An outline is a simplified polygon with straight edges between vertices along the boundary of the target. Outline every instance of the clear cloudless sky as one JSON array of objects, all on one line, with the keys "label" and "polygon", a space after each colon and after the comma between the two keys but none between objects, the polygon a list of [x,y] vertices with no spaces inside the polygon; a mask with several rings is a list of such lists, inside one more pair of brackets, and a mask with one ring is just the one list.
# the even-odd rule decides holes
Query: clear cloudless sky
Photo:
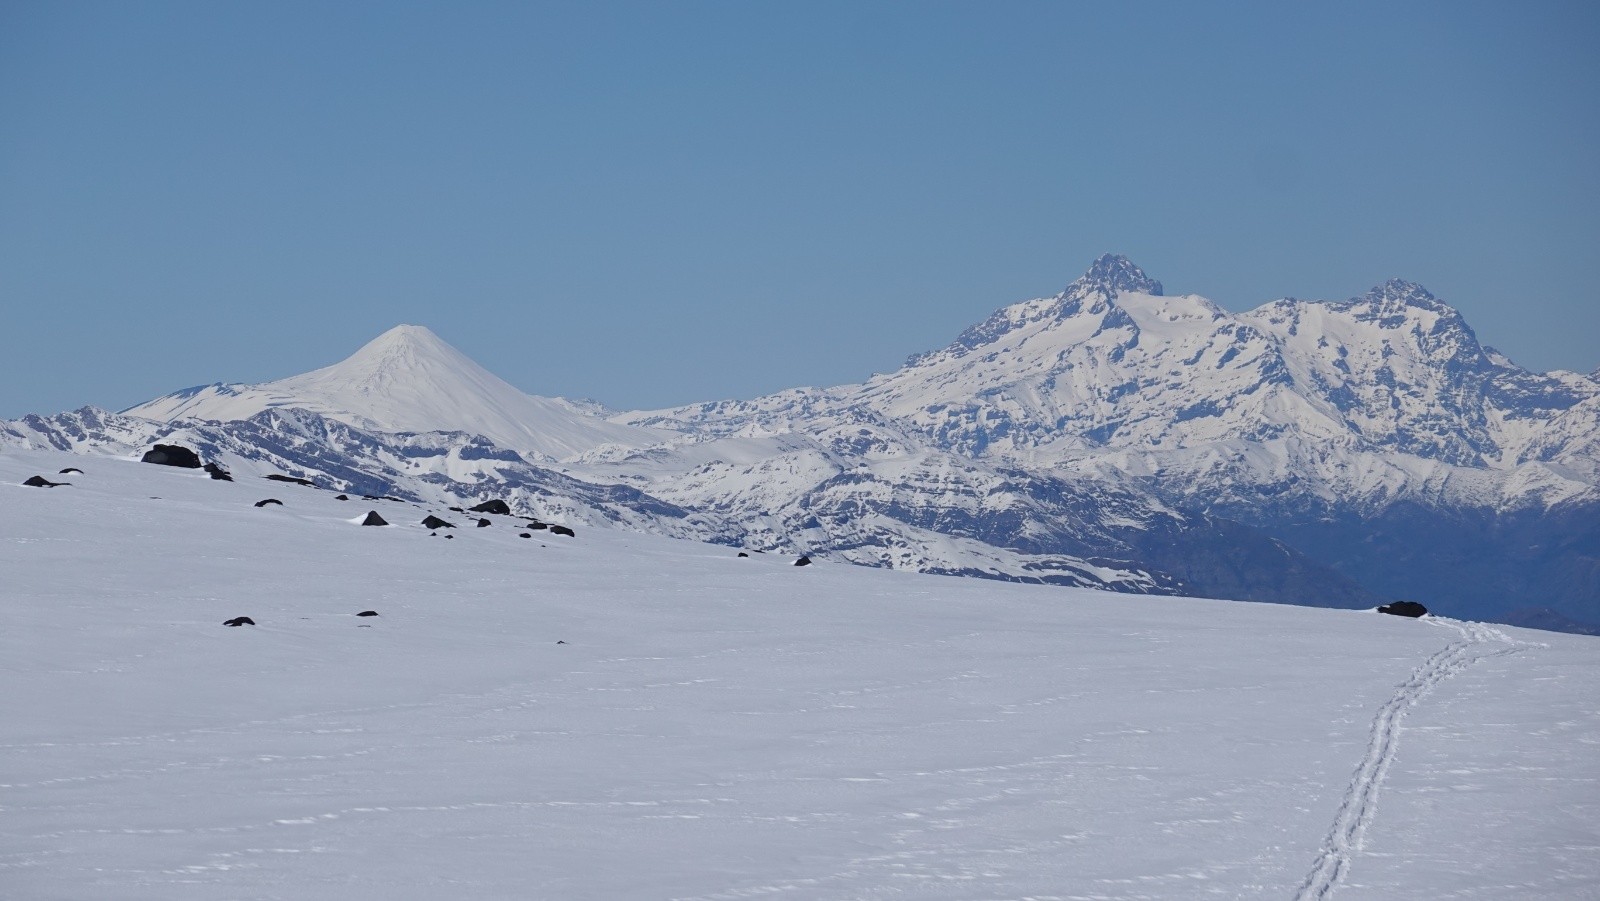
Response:
[{"label": "clear cloudless sky", "polygon": [[347,3],[0,2],[0,417],[96,404],[114,409],[206,381],[265,381],[331,364],[398,322],[423,324],[522,390],[642,408],[856,381],[948,340],[1001,305],[1058,292],[1103,251],[1127,254],[1175,293],[1200,293],[1235,311],[1279,297],[1346,299],[1392,276],[1413,279],[1462,310],[1481,338],[1530,368],[1594,370],[1600,354],[1600,3],[1417,3]]}]

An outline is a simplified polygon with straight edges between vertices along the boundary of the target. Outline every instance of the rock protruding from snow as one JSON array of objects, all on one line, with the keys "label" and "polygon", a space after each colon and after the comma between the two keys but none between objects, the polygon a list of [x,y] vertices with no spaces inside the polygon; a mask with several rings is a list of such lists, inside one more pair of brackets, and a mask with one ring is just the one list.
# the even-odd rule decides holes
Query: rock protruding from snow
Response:
[{"label": "rock protruding from snow", "polygon": [[1420,603],[1409,601],[1398,601],[1377,607],[1378,612],[1397,616],[1415,618],[1426,615],[1428,611],[1426,607]]},{"label": "rock protruding from snow", "polygon": [[360,524],[363,526],[386,526],[390,524],[376,511],[370,511]]},{"label": "rock protruding from snow", "polygon": [[146,463],[184,468],[201,468],[202,464],[196,452],[186,447],[169,444],[156,444],[153,448],[146,452],[140,461]]}]

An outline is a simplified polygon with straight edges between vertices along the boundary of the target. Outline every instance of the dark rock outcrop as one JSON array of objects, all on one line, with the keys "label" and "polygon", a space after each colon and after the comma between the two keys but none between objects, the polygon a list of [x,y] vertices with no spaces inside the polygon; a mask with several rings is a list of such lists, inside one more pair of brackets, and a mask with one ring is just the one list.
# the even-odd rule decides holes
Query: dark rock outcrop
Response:
[{"label": "dark rock outcrop", "polygon": [[264,476],[264,478],[275,481],[297,484],[310,487],[318,487],[310,480],[275,473]]},{"label": "dark rock outcrop", "polygon": [[69,485],[71,483],[57,482],[53,482],[48,480],[41,476],[36,475],[29,478],[22,483],[23,486],[32,487],[57,487]]},{"label": "dark rock outcrop", "polygon": [[522,538],[527,539],[532,537],[531,533],[527,532],[521,532],[518,537]]},{"label": "dark rock outcrop", "polygon": [[379,615],[376,611],[370,610],[366,610],[356,614],[356,616],[361,617],[374,617]]},{"label": "dark rock outcrop", "polygon": [[141,462],[154,464],[197,469],[201,468],[202,464],[196,452],[188,448],[178,445],[170,445],[157,443],[141,457]]},{"label": "dark rock outcrop", "polygon": [[348,501],[350,497],[346,494],[340,494],[335,496],[335,500],[344,501]]},{"label": "dark rock outcrop", "polygon": [[561,525],[550,525],[549,530],[552,534],[570,537],[575,537],[575,532],[569,527]]},{"label": "dark rock outcrop", "polygon": [[737,554],[737,557],[742,558],[748,558],[749,554],[742,551]]},{"label": "dark rock outcrop", "polygon": [[479,518],[476,523],[476,526],[479,528],[488,527],[492,525],[491,521],[485,518]]},{"label": "dark rock outcrop", "polygon": [[390,524],[375,511],[370,511],[360,525],[367,526],[386,526]]},{"label": "dark rock outcrop", "polygon": [[76,473],[81,474],[84,472],[80,469],[75,467],[69,467],[59,470],[59,474],[69,474]]},{"label": "dark rock outcrop", "polygon": [[269,498],[256,502],[254,506],[258,508],[264,507],[270,505],[282,505],[282,501],[274,498]]},{"label": "dark rock outcrop", "polygon": [[421,523],[424,527],[435,530],[441,528],[455,528],[455,525],[430,514]]},{"label": "dark rock outcrop", "polygon": [[225,621],[223,625],[231,627],[237,627],[245,625],[256,625],[254,620],[247,616],[241,616]]},{"label": "dark rock outcrop", "polygon": [[505,501],[497,499],[493,499],[468,508],[468,512],[484,513],[500,515],[510,515],[510,510],[509,506]]},{"label": "dark rock outcrop", "polygon": [[793,566],[806,566],[811,564],[812,562],[809,556],[802,556],[794,562]]},{"label": "dark rock outcrop", "polygon": [[549,525],[545,523],[537,521],[533,521],[526,524],[525,528],[532,530],[544,530],[549,528]]},{"label": "dark rock outcrop", "polygon": [[231,474],[214,462],[209,462],[203,467],[205,472],[207,472],[212,480],[233,481]]},{"label": "dark rock outcrop", "polygon": [[1416,618],[1427,614],[1427,608],[1422,604],[1410,601],[1399,601],[1377,607],[1378,612],[1399,616]]}]

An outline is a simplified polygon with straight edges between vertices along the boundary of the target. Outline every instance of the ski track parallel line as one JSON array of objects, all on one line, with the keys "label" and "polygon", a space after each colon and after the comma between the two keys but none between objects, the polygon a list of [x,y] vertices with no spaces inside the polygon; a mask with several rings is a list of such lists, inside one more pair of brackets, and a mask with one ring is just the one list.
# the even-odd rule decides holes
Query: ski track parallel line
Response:
[{"label": "ski track parallel line", "polygon": [[[1294,897],[1295,901],[1326,901],[1344,880],[1354,857],[1363,848],[1365,833],[1375,815],[1377,796],[1396,752],[1402,718],[1437,685],[1478,661],[1538,646],[1515,640],[1502,631],[1480,624],[1430,617],[1428,622],[1455,630],[1461,637],[1432,655],[1405,680],[1374,716],[1366,752],[1353,773],[1322,849]],[[1507,646],[1492,650],[1484,649],[1491,643],[1502,643]]]}]

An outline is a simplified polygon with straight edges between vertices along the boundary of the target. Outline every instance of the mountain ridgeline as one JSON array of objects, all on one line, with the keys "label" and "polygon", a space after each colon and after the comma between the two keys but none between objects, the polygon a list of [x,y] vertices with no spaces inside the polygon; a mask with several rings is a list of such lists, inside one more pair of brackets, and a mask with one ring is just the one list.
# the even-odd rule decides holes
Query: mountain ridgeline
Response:
[{"label": "mountain ridgeline", "polygon": [[397,326],[338,365],[263,385],[211,385],[172,394],[117,414],[91,409],[0,424],[0,442],[126,454],[157,440],[187,441],[238,468],[285,471],[335,487],[418,498],[504,496],[557,521],[604,524],[877,566],[1108,589],[1352,607],[1405,597],[1451,615],[1576,628],[1600,620],[1600,387],[1596,374],[1528,372],[1480,341],[1459,313],[1418,285],[1394,279],[1346,302],[1279,300],[1237,315],[1195,295],[1170,295],[1130,260],[1106,255],[1059,294],[1006,306],[939,348],[860,384],[618,415],[586,403],[526,396],[421,327]]}]

